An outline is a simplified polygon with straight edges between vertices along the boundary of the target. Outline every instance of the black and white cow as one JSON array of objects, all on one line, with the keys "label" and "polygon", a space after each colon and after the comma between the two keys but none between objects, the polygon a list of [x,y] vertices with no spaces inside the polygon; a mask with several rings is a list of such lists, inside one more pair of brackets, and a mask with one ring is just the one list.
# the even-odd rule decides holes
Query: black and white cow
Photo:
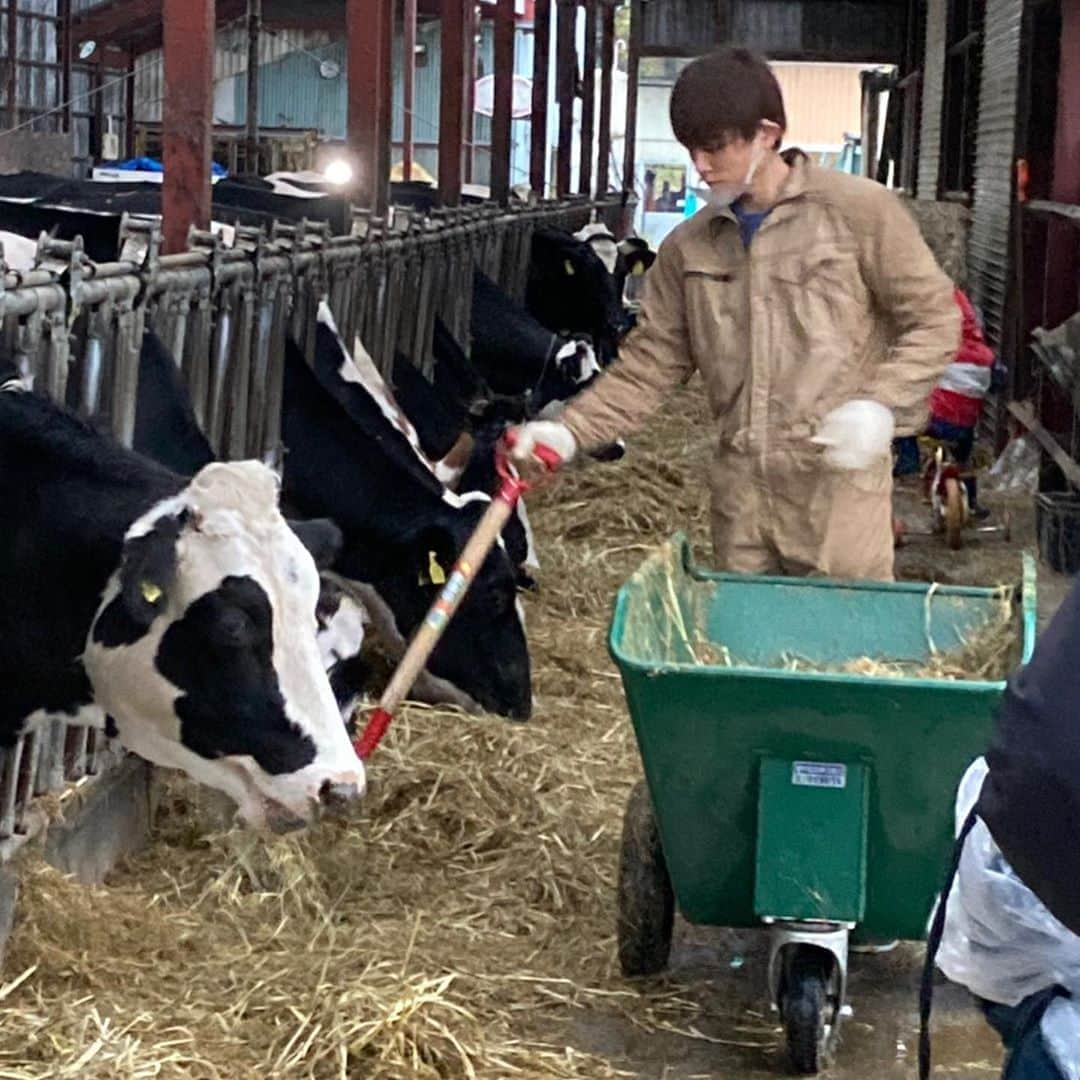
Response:
[{"label": "black and white cow", "polygon": [[[192,476],[216,459],[212,447],[199,425],[185,384],[172,356],[156,333],[146,330],[141,346],[133,448],[181,476]],[[351,722],[357,704],[371,676],[367,665],[360,655],[368,619],[361,604],[324,573],[320,575],[319,599],[316,609],[318,647],[344,720]],[[326,522],[289,522],[313,547],[320,534],[327,534]],[[324,570],[336,557],[341,534],[332,529],[338,540],[332,551],[324,546],[313,552],[317,566]]]},{"label": "black and white cow", "polygon": [[526,415],[534,415],[551,402],[570,398],[595,378],[600,369],[592,348],[587,342],[553,333],[508,296],[478,269],[474,274],[470,360],[493,392],[509,397],[520,395],[525,398]]},{"label": "black and white cow", "polygon": [[[286,355],[283,430],[285,444],[284,489],[290,503],[307,516],[333,518],[346,538],[336,568],[342,577],[367,585],[364,600],[379,636],[400,650],[427,612],[490,500],[483,493],[454,494],[436,477],[389,402],[370,392],[366,378],[338,335],[326,304],[320,306],[314,364],[310,367],[291,341]],[[416,696],[456,702],[517,718],[528,718],[532,707],[529,657],[519,605],[515,567],[504,546],[497,546],[480,569],[468,594],[432,656]]]},{"label": "black and white cow", "polygon": [[656,255],[644,238],[633,236],[618,242],[605,224],[594,223],[585,226],[573,235],[576,240],[590,244],[613,279],[616,296],[622,299],[626,299],[626,283],[629,278],[643,276],[654,263]]},{"label": "black and white cow", "polygon": [[348,739],[316,646],[315,619],[320,580],[312,556],[279,511],[277,479],[260,463],[209,464],[188,481],[107,438],[45,398],[27,390],[0,391],[0,654],[0,742],[8,746],[32,723],[50,716],[75,716],[83,722],[111,722],[124,745],[155,763],[177,768],[233,797],[243,821],[282,830],[312,821],[324,807],[343,805],[363,792],[364,770]]},{"label": "black and white cow", "polygon": [[533,234],[526,295],[526,308],[549,331],[565,336],[587,334],[592,340],[598,361],[606,367],[617,355],[618,344],[632,326],[632,320],[624,305],[615,280],[592,244],[561,230],[540,227]]}]

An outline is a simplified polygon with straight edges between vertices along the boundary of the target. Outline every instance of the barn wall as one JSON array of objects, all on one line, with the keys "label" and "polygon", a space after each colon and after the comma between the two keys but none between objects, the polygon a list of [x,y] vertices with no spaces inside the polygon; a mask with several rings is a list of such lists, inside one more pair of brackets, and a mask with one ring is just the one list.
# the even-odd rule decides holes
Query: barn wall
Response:
[{"label": "barn wall", "polygon": [[926,22],[925,55],[922,82],[922,106],[917,193],[919,199],[932,201],[938,199],[941,155],[947,25],[947,0],[929,0]]},{"label": "barn wall", "polygon": [[970,210],[962,204],[923,200],[905,199],[905,204],[919,225],[923,236],[939,263],[954,283],[967,288],[968,262],[967,250],[970,231]]}]

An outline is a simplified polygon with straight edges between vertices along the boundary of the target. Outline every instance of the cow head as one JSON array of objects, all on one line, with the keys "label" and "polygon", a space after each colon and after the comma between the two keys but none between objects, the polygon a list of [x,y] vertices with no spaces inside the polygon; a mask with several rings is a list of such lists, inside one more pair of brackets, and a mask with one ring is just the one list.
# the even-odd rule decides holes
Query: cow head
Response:
[{"label": "cow head", "polygon": [[[158,764],[180,768],[196,779],[230,794],[247,824],[282,830],[312,821],[323,808],[337,808],[362,793],[365,773],[349,742],[315,642],[319,576],[311,553],[277,508],[277,480],[269,468],[250,462],[206,465],[179,494],[160,503],[135,521],[125,537],[120,565],[108,583],[89,633],[83,660],[98,703],[114,719],[120,739],[128,748]],[[338,544],[322,527],[300,529],[322,558]]]},{"label": "cow head", "polygon": [[[494,548],[479,571],[453,619],[453,632],[443,636],[427,664],[428,673],[460,690],[485,710],[518,719],[528,719],[532,710],[530,662],[521,609],[517,599],[517,569],[501,543]],[[405,535],[395,556],[395,568],[378,582],[377,589],[394,614],[394,620],[403,638],[411,635],[427,615],[489,502],[482,497],[465,504],[456,515],[441,518]]]}]

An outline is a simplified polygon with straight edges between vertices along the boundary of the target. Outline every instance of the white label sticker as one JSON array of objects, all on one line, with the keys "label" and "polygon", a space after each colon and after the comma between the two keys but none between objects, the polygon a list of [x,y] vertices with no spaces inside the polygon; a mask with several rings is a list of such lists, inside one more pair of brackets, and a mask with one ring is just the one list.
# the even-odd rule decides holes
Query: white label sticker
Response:
[{"label": "white label sticker", "polygon": [[846,765],[808,762],[794,762],[792,768],[792,785],[842,789],[846,787]]}]

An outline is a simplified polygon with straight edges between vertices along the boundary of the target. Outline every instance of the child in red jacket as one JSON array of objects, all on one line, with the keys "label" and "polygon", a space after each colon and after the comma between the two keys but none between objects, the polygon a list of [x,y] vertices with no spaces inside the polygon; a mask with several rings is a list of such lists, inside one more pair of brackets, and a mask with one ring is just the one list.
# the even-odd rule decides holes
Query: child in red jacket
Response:
[{"label": "child in red jacket", "polygon": [[[990,388],[995,355],[984,339],[974,307],[963,291],[955,287],[954,297],[962,315],[962,339],[957,354],[930,395],[929,403],[931,418],[925,432],[928,436],[950,444],[956,462],[963,466],[969,462],[973,448],[976,427],[985,397]],[[897,440],[896,475],[917,472],[919,468],[918,444],[914,436]],[[988,512],[977,504],[975,478],[964,481],[968,491],[970,509],[974,517],[985,518]]]}]

